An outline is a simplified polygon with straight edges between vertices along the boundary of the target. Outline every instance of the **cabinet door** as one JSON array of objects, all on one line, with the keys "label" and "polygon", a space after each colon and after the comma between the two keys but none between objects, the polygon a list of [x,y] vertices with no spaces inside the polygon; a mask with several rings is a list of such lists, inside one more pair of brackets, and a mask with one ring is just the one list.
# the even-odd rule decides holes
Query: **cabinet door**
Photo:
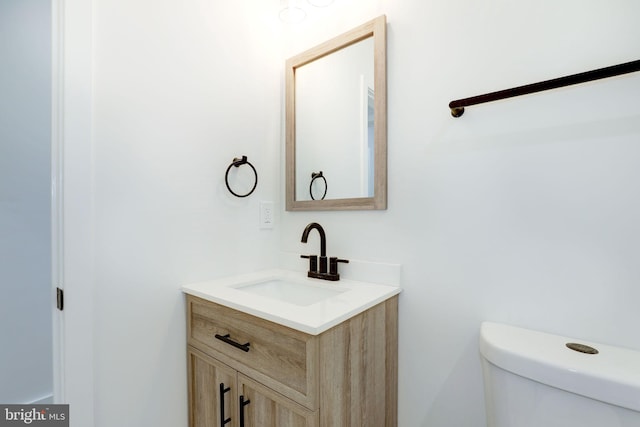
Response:
[{"label": "cabinet door", "polygon": [[261,384],[239,373],[238,380],[240,399],[244,404],[239,402],[240,420],[240,427],[318,427],[318,411],[311,411]]},{"label": "cabinet door", "polygon": [[190,406],[189,411],[190,427],[239,427],[237,399],[237,374],[235,370],[189,346],[188,353],[189,397]]}]

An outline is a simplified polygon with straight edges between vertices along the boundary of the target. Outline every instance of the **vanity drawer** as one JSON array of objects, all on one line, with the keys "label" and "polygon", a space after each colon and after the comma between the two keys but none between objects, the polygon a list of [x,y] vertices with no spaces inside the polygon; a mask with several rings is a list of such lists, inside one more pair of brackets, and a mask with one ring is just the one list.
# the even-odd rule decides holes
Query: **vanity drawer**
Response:
[{"label": "vanity drawer", "polygon": [[188,294],[187,298],[188,318],[188,339],[189,343],[234,368],[252,377],[278,392],[313,410],[317,407],[317,387],[318,363],[318,341],[315,337],[253,316]]}]

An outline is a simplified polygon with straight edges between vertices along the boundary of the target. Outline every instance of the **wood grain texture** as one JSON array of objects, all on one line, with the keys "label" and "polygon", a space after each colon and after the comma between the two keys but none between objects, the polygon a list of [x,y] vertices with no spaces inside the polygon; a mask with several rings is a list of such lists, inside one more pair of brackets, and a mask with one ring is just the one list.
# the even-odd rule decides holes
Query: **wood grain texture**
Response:
[{"label": "wood grain texture", "polygon": [[[202,427],[219,417],[216,407],[219,382],[235,381],[233,407],[228,411],[238,411],[237,399],[241,394],[252,401],[246,414],[251,414],[247,426],[276,427],[397,427],[397,396],[398,296],[393,297],[317,336],[313,336],[207,301],[187,295],[188,317],[190,427]],[[243,343],[245,339],[251,342],[251,350],[246,353],[212,337],[216,333],[229,333]],[[292,385],[305,391],[295,390]]]},{"label": "wood grain texture", "polygon": [[385,426],[397,426],[398,412],[398,296],[388,300],[384,303],[386,312],[385,323],[385,342],[386,346],[385,351],[387,356],[385,366],[385,378],[386,408],[385,415],[386,419]]},{"label": "wood grain texture", "polygon": [[236,425],[234,415],[237,411],[236,403],[238,400],[236,382],[237,384],[237,375],[236,371],[218,361],[191,347],[188,350],[188,367],[189,415],[190,427],[212,427],[214,420],[218,426],[221,418],[220,407],[220,397],[219,384],[223,384],[231,389],[225,395],[225,419],[231,417],[234,424],[226,424],[230,427]]},{"label": "wood grain texture", "polygon": [[[318,365],[317,339],[313,336],[189,295],[187,300],[189,305],[189,344],[202,349],[235,369],[245,372],[284,395],[297,401],[310,408],[317,407],[317,385],[316,381]],[[245,352],[215,338],[216,334],[224,335],[229,334],[232,339],[241,343],[250,343],[249,352]]]},{"label": "wood grain texture", "polygon": [[366,426],[371,427],[396,427],[397,421],[397,296],[380,304],[322,334],[320,345],[320,405],[321,409],[320,426],[325,427],[339,426],[350,427]]},{"label": "wood grain texture", "polygon": [[242,374],[239,374],[238,381],[240,393],[246,398],[250,400],[250,404],[245,407],[245,427],[262,427],[266,426],[283,427],[318,427],[318,412],[310,410],[276,393],[259,383]]}]

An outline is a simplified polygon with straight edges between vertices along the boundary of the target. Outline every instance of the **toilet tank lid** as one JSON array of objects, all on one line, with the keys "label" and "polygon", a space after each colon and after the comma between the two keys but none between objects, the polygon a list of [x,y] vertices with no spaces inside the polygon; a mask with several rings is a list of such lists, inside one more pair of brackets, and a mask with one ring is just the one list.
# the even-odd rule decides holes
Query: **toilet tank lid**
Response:
[{"label": "toilet tank lid", "polygon": [[[492,322],[483,322],[480,331],[480,352],[485,359],[502,369],[544,384],[608,403],[640,412],[640,352],[633,350],[540,332]],[[585,344],[598,350],[599,354],[585,354],[567,348],[566,344],[571,342]]]}]

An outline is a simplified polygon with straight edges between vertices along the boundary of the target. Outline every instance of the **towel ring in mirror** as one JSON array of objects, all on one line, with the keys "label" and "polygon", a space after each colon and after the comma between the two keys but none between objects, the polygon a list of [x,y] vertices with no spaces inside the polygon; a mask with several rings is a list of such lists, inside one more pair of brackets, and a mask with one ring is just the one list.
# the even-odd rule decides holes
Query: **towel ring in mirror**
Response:
[{"label": "towel ring in mirror", "polygon": [[[317,172],[319,173],[313,172],[312,171],[311,178],[312,178],[309,186],[309,190],[310,196],[312,200],[324,200],[326,196],[328,188],[327,180],[324,176],[322,171]],[[315,180],[319,178],[321,178],[324,182],[324,188],[325,186],[324,192],[321,198],[320,199],[316,199],[313,194],[313,190],[312,188],[315,181]]]}]

